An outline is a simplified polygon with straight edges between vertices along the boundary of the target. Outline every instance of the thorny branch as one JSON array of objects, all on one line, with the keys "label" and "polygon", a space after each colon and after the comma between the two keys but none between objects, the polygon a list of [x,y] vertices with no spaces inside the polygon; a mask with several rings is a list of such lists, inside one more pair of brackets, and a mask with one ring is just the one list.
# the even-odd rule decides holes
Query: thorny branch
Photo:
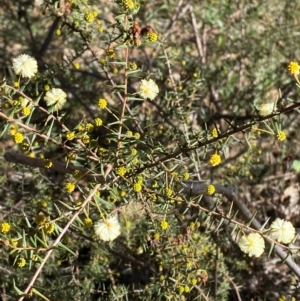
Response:
[{"label": "thorny branch", "polygon": [[[246,221],[252,220],[251,224],[253,228],[259,231],[261,230],[262,226],[260,223],[253,215],[244,203],[244,202],[240,200],[236,186],[231,185],[227,185],[215,184],[216,193],[223,195],[231,201],[233,201],[238,208],[244,219]],[[34,167],[45,168],[44,161],[40,159],[36,159],[30,158],[24,155],[13,152],[6,152],[4,155],[5,160],[12,162]],[[183,181],[182,185],[179,188],[179,192],[184,194],[193,196],[202,195],[206,193],[206,189],[207,185],[205,182],[193,181]],[[55,161],[54,160],[53,165],[50,169],[63,174],[70,173],[74,172],[74,170],[79,169],[86,177],[90,177],[103,178],[104,175],[94,174],[88,169],[82,167],[78,167],[71,164],[70,163],[67,167],[62,163]],[[275,244],[274,250],[278,257],[282,259],[287,265],[297,276],[300,280],[300,267],[294,262],[292,257],[284,251],[282,247]],[[211,198],[207,197],[206,200],[210,209],[214,206],[213,202]],[[229,220],[228,224],[231,222]]]}]

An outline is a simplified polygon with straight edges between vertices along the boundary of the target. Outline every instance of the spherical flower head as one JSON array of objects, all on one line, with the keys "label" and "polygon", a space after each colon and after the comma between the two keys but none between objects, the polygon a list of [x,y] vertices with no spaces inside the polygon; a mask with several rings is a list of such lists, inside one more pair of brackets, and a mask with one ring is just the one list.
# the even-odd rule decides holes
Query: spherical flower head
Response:
[{"label": "spherical flower head", "polygon": [[23,116],[27,116],[30,115],[31,111],[30,107],[24,107],[22,110],[22,114]]},{"label": "spherical flower head", "polygon": [[137,70],[138,67],[136,63],[135,62],[131,62],[130,64],[129,62],[129,69],[132,71]]},{"label": "spherical flower head", "polygon": [[0,228],[0,232],[4,234],[8,233],[10,231],[11,227],[9,223],[5,222],[3,223],[1,223]]},{"label": "spherical flower head", "polygon": [[106,241],[112,241],[118,237],[121,234],[120,229],[121,228],[118,220],[117,216],[112,216],[105,220],[97,221],[99,222],[95,223],[94,228],[96,234],[101,240]]},{"label": "spherical flower head", "polygon": [[53,233],[55,229],[55,225],[52,223],[46,223],[44,227],[45,230],[47,234],[51,234]]},{"label": "spherical flower head", "polygon": [[72,193],[73,192],[75,188],[75,184],[70,182],[68,182],[67,184],[66,182],[65,189],[68,193]]},{"label": "spherical flower head", "polygon": [[298,75],[300,72],[300,66],[297,62],[293,61],[291,61],[288,66],[288,71],[293,75]]},{"label": "spherical flower head", "polygon": [[[75,153],[71,152],[70,151],[67,155],[66,160],[74,161],[76,158],[77,157]],[[76,175],[77,173],[77,177],[79,173],[81,177],[81,174],[79,170],[75,171],[74,171],[74,173],[76,172],[76,174],[74,176],[76,179]]]},{"label": "spherical flower head", "polygon": [[115,56],[115,52],[114,49],[110,48],[108,48],[105,53],[106,53],[106,54],[109,58],[113,58]]},{"label": "spherical flower head", "polygon": [[18,267],[22,268],[23,267],[26,265],[26,259],[24,258],[19,258],[18,263],[17,262]]},{"label": "spherical flower head", "polygon": [[296,233],[296,231],[294,227],[291,222],[283,220],[279,218],[278,218],[271,224],[270,229],[270,236],[276,240],[276,241],[281,242],[287,244],[291,242],[295,237]]},{"label": "spherical flower head", "polygon": [[134,156],[136,155],[138,151],[136,150],[138,149],[132,148],[131,151],[131,155]]},{"label": "spherical flower head", "polygon": [[164,230],[166,230],[169,226],[168,222],[164,220],[162,221],[161,222],[161,228]]},{"label": "spherical flower head", "polygon": [[255,105],[256,109],[258,110],[258,114],[263,117],[271,114],[274,110],[274,103],[272,102],[268,103],[262,103]]},{"label": "spherical flower head", "polygon": [[47,220],[46,216],[45,216],[41,214],[40,214],[35,217],[35,221],[37,225],[41,225],[45,224]]},{"label": "spherical flower head", "polygon": [[148,99],[152,100],[158,95],[159,91],[159,89],[157,85],[152,79],[146,80],[147,79],[142,79],[138,90],[139,95],[144,99],[150,98]]},{"label": "spherical flower head", "polygon": [[18,134],[17,132],[14,136],[14,140],[16,144],[21,144],[23,142],[24,138],[23,134],[18,132]]},{"label": "spherical flower head", "polygon": [[92,23],[93,22],[95,17],[93,13],[91,12],[92,13],[87,13],[84,15],[85,19],[88,23]]},{"label": "spherical flower head", "polygon": [[70,141],[74,139],[75,137],[75,132],[74,131],[70,131],[66,133],[66,136],[67,140],[71,140]]},{"label": "spherical flower head", "polygon": [[219,165],[221,162],[221,158],[219,154],[213,154],[210,159],[209,162],[213,167]]},{"label": "spherical flower head", "polygon": [[286,139],[286,135],[284,131],[280,131],[276,136],[277,140],[282,141],[284,141]]},{"label": "spherical flower head", "polygon": [[65,105],[66,101],[67,95],[62,89],[58,88],[52,88],[51,90],[47,91],[45,96],[44,99],[48,107],[53,106],[56,111],[59,110]]},{"label": "spherical flower head", "polygon": [[37,72],[38,68],[37,61],[32,57],[26,54],[21,54],[23,55],[19,55],[17,58],[13,59],[13,67],[12,67],[14,71],[17,75],[22,75],[20,76],[30,78],[34,77]]},{"label": "spherical flower head", "polygon": [[152,32],[153,33],[149,33],[147,36],[147,39],[151,42],[156,42],[158,39],[158,35],[156,33]]},{"label": "spherical flower head", "polygon": [[187,172],[186,171],[183,175],[183,179],[186,180],[188,180],[190,178],[190,174]]},{"label": "spherical flower head", "polygon": [[46,84],[45,86],[44,84],[44,91],[46,91],[46,92],[50,90],[50,85]]},{"label": "spherical flower head", "polygon": [[142,184],[138,182],[134,184],[134,191],[136,192],[140,192],[142,189]]},{"label": "spherical flower head", "polygon": [[101,98],[98,100],[98,107],[102,109],[105,109],[107,106],[107,101],[105,99]]},{"label": "spherical flower head", "polygon": [[91,227],[93,224],[92,219],[88,217],[84,219],[84,225],[87,227]]},{"label": "spherical flower head", "polygon": [[23,144],[22,142],[21,148],[23,152],[26,152],[30,150],[30,145],[28,143],[24,142]]},{"label": "spherical flower head", "polygon": [[207,186],[207,192],[210,196],[211,195],[215,193],[215,186],[210,184],[210,185]]},{"label": "spherical flower head", "polygon": [[122,0],[123,4],[125,8],[125,9],[134,10],[135,8],[135,2],[134,4],[133,0]]},{"label": "spherical flower head", "polygon": [[127,173],[127,171],[126,167],[122,166],[118,168],[116,172],[117,172],[118,175],[123,176]]},{"label": "spherical flower head", "polygon": [[103,123],[102,119],[101,118],[97,118],[94,120],[95,126],[97,126],[98,127],[102,125]]},{"label": "spherical flower head", "polygon": [[257,233],[250,233],[249,235],[245,235],[241,237],[238,243],[239,247],[240,247],[241,251],[249,255],[250,257],[254,256],[256,257],[260,257],[264,251],[265,245],[264,239]]},{"label": "spherical flower head", "polygon": [[94,125],[91,123],[87,123],[85,126],[86,131],[90,133],[94,130]]},{"label": "spherical flower head", "polygon": [[167,187],[166,186],[165,191],[166,196],[171,197],[173,193],[173,190],[171,188]]},{"label": "spherical flower head", "polygon": [[217,138],[218,136],[218,132],[217,128],[213,128],[211,132],[211,134],[213,138]]},{"label": "spherical flower head", "polygon": [[83,135],[82,139],[81,137],[83,143],[86,144],[88,144],[90,142],[90,138],[89,135]]},{"label": "spherical flower head", "polygon": [[53,166],[53,162],[49,159],[44,159],[44,164],[45,168],[49,169],[50,168]]}]

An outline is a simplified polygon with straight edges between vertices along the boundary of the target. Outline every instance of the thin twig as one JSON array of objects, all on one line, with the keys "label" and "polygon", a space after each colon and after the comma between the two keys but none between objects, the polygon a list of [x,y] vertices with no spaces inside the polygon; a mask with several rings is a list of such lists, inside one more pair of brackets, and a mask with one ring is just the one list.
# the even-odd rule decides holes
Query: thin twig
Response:
[{"label": "thin twig", "polygon": [[225,273],[223,273],[223,274],[227,280],[231,283],[236,293],[236,298],[237,296],[238,301],[242,301],[238,288],[235,284],[231,278],[232,277],[230,277]]},{"label": "thin twig", "polygon": [[24,292],[24,293],[18,300],[18,301],[22,301],[24,298],[26,294],[28,294],[38,277],[47,261],[52,253],[54,249],[59,243],[66,232],[84,208],[92,199],[101,185],[102,184],[96,184],[95,186],[83,203],[81,207],[76,211],[70,220],[56,239],[51,246],[49,250],[46,254],[43,260],[39,266],[36,271]]},{"label": "thin twig", "polygon": [[[122,143],[121,138],[122,131],[126,105],[127,105],[127,94],[128,76],[128,72],[127,74],[128,66],[128,58],[129,52],[128,45],[125,49],[125,66],[124,85],[124,96],[122,106],[119,117],[119,126],[118,133],[116,157],[118,158],[119,154],[119,151]],[[125,15],[124,25],[125,31],[127,28],[128,20],[127,15]]]},{"label": "thin twig", "polygon": [[198,291],[202,297],[203,297],[205,301],[209,301],[209,300],[205,295],[204,293],[199,286],[195,285],[194,286]]},{"label": "thin twig", "polygon": [[198,54],[201,60],[201,63],[204,64],[205,62],[205,57],[201,41],[198,30],[197,25],[196,19],[195,16],[193,7],[190,4],[188,7],[190,12],[192,23],[193,28],[196,41],[196,43]]}]

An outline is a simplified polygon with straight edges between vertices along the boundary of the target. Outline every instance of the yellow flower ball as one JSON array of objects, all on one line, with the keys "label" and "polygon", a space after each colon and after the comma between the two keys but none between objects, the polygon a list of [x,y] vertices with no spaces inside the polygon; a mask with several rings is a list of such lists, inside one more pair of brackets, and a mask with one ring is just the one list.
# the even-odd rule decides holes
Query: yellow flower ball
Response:
[{"label": "yellow flower ball", "polygon": [[221,162],[221,158],[219,154],[213,154],[210,159],[209,162],[213,167],[219,165]]}]

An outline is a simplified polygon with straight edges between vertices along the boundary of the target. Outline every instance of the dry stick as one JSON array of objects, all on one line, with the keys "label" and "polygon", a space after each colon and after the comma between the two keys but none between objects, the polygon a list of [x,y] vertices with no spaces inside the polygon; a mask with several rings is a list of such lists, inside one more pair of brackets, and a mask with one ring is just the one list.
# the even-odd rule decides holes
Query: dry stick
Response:
[{"label": "dry stick", "polygon": [[[231,186],[226,187],[219,184],[214,185],[216,189],[216,193],[219,193],[226,196],[229,200],[233,200],[236,205],[246,221],[252,220],[252,224],[255,229],[259,231],[262,226],[249,210],[245,204],[240,200],[237,194],[235,186]],[[204,194],[206,191],[207,184],[194,181],[184,181],[182,187],[182,192],[192,195],[197,195]],[[300,280],[300,268],[284,250],[279,245],[275,244],[274,250],[278,257],[280,257],[287,265],[296,275]]]},{"label": "dry stick", "polygon": [[194,286],[198,291],[200,293],[201,297],[203,297],[205,301],[210,301],[206,296],[200,287],[201,286],[195,285]]},{"label": "dry stick", "polygon": [[167,36],[168,35],[170,30],[173,28],[174,28],[176,21],[177,20],[179,15],[182,11],[183,10],[182,7],[184,1],[183,0],[179,0],[176,8],[174,13],[164,34],[164,36]]},{"label": "dry stick", "polygon": [[189,10],[190,12],[192,23],[193,28],[196,41],[196,43],[198,54],[201,59],[201,63],[205,63],[205,57],[201,41],[197,27],[197,24],[193,8],[191,5],[188,5]]},{"label": "dry stick", "polygon": [[[123,126],[124,117],[125,113],[125,109],[127,104],[127,94],[128,76],[127,72],[128,68],[128,57],[129,51],[128,46],[126,46],[125,51],[125,69],[124,88],[124,94],[123,103],[119,117],[119,121],[118,138],[117,149],[116,153],[116,157],[118,158],[121,145],[121,137]],[[124,26],[126,29],[128,22],[128,20],[126,15],[125,14]]]},{"label": "dry stick", "polygon": [[86,199],[83,203],[78,211],[77,211],[66,225],[60,234],[57,238],[53,243],[50,248],[47,252],[43,260],[40,265],[37,269],[26,289],[25,288],[24,293],[18,300],[18,301],[22,301],[24,298],[26,294],[28,294],[37,279],[37,278],[41,272],[43,267],[50,256],[54,250],[54,249],[61,240],[63,236],[71,225],[87,204],[93,197],[96,193],[99,188],[100,188],[101,184],[96,184],[94,188]]},{"label": "dry stick", "polygon": [[236,298],[237,296],[238,301],[242,301],[239,291],[238,287],[237,286],[231,278],[225,273],[223,273],[223,274],[228,281],[230,282],[234,289],[236,293]]}]

